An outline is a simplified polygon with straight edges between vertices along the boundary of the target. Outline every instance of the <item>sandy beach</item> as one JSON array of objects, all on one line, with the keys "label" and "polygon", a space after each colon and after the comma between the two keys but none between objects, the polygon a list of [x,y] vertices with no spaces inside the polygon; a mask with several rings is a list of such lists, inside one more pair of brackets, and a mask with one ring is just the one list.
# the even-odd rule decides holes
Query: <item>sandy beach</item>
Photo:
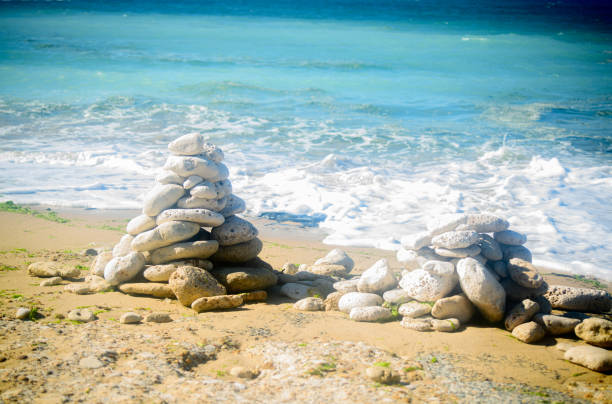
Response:
[{"label": "sandy beach", "polygon": [[[612,401],[612,377],[567,362],[555,345],[560,342],[579,343],[569,338],[548,337],[534,345],[523,344],[502,328],[476,321],[454,333],[422,333],[402,328],[398,321],[380,324],[354,322],[341,312],[299,312],[290,299],[272,295],[265,303],[246,304],[238,309],[197,314],[174,300],[131,296],[115,291],[78,296],[65,291],[63,285],[39,287],[41,279],[28,276],[26,267],[34,261],[55,261],[80,267],[84,278],[94,257],[84,255],[85,249],[110,249],[121,238],[126,222],[138,212],[69,209],[56,212],[71,221],[59,223],[23,214],[0,212],[0,303],[0,398],[5,402],[181,402],[188,401],[217,402],[412,402],[607,402]],[[265,245],[259,257],[279,270],[285,262],[311,264],[334,247],[322,244],[319,231],[252,218]],[[392,252],[365,248],[345,248],[356,263],[352,273],[360,273],[380,258],[387,258],[393,270],[402,270]],[[119,324],[118,318],[128,310],[144,315],[153,312],[170,313],[172,323]],[[401,377],[392,385],[375,384],[364,375],[369,366],[387,367]],[[67,313],[74,308],[90,308],[98,318],[84,325],[66,320]],[[549,283],[588,287],[593,285],[562,274],[542,274]],[[14,320],[18,307],[36,307],[41,317],[33,321]],[[238,365],[260,376],[251,379],[236,377],[229,372]],[[82,359],[94,357],[100,367],[87,368]]]}]

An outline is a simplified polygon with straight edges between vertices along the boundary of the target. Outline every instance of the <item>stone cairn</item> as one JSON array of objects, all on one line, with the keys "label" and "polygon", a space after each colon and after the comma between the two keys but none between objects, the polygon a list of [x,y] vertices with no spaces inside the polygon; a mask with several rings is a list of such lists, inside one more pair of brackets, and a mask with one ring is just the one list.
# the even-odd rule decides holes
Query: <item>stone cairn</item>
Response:
[{"label": "stone cairn", "polygon": [[343,251],[335,250],[311,266],[302,265],[298,268],[287,264],[279,277],[280,293],[298,300],[294,306],[300,310],[340,310],[356,321],[383,322],[401,319],[401,327],[421,332],[454,332],[476,318],[489,323],[500,323],[517,339],[526,343],[534,343],[549,335],[563,335],[574,334],[589,344],[566,347],[565,359],[597,371],[612,370],[612,334],[612,321],[583,313],[608,313],[612,305],[611,295],[603,290],[548,285],[532,264],[532,253],[524,246],[528,237],[509,229],[508,221],[490,214],[460,214],[436,218],[428,224],[428,231],[403,237],[396,257],[406,268],[399,277],[390,269],[386,260],[380,260],[358,276],[333,282],[339,276],[347,278],[354,263]]},{"label": "stone cairn", "polygon": [[163,171],[157,176],[155,185],[144,198],[142,214],[129,221],[125,234],[111,252],[100,253],[92,265],[92,275],[87,280],[91,290],[111,286],[127,294],[146,295],[163,298],[177,298],[181,304],[199,311],[237,307],[247,301],[266,300],[267,294],[263,289],[276,284],[276,276],[257,256],[263,247],[257,229],[249,222],[235,215],[245,211],[245,202],[233,194],[228,169],[222,162],[225,154],[216,146],[205,142],[201,134],[189,134],[175,140],[167,146],[171,154],[167,160]]}]

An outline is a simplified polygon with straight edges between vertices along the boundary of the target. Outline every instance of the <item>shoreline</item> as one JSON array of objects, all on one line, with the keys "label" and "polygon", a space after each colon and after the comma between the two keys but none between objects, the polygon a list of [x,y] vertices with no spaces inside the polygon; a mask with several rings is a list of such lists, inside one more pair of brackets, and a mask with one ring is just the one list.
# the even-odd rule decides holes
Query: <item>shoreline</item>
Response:
[{"label": "shoreline", "polygon": [[[557,342],[576,342],[566,337],[547,337],[539,343],[530,345],[520,342],[504,329],[477,321],[455,333],[421,333],[403,328],[398,322],[380,324],[353,322],[340,312],[301,312],[293,309],[293,300],[273,296],[265,303],[248,304],[236,310],[214,311],[197,314],[175,301],[127,295],[117,291],[87,295],[76,295],[64,291],[64,285],[42,287],[38,285],[41,279],[28,276],[26,270],[28,262],[52,260],[88,268],[93,258],[82,255],[86,248],[112,248],[124,232],[119,230],[134,212],[76,211],[57,209],[59,215],[70,219],[70,223],[57,223],[27,215],[0,212],[0,264],[16,269],[1,271],[0,333],[3,337],[2,349],[5,360],[0,363],[0,396],[24,384],[7,376],[35,372],[37,355],[23,353],[24,339],[44,339],[50,348],[42,351],[48,358],[77,366],[81,358],[101,347],[125,346],[128,351],[119,351],[117,361],[94,371],[80,370],[93,379],[86,383],[98,396],[76,395],[87,400],[100,399],[111,390],[92,386],[112,376],[117,380],[128,377],[130,364],[151,346],[142,341],[142,332],[160,346],[166,346],[165,336],[182,344],[199,344],[212,339],[229,338],[241,349],[218,352],[215,360],[210,360],[183,374],[187,379],[214,381],[222,386],[240,381],[247,386],[245,393],[258,391],[258,384],[272,386],[278,394],[267,398],[279,400],[282,389],[274,380],[282,375],[293,381],[290,371],[275,363],[283,352],[292,351],[298,362],[306,357],[315,361],[335,356],[338,370],[323,376],[303,375],[308,369],[299,370],[296,381],[314,389],[324,380],[337,384],[331,392],[317,391],[318,399],[331,399],[354,383],[366,389],[358,402],[382,396],[403,402],[409,395],[418,401],[433,396],[443,401],[452,397],[466,403],[474,383],[486,383],[491,394],[500,394],[509,401],[509,394],[522,394],[519,399],[529,403],[530,398],[554,397],[558,393],[568,402],[612,397],[612,375],[594,372],[563,360],[563,353],[554,347]],[[286,262],[311,264],[335,247],[322,244],[310,230],[279,225],[256,218],[254,222],[264,243],[260,258],[278,269]],[[356,247],[343,249],[356,261],[353,273],[362,272],[380,258],[387,258],[393,271],[401,269],[394,252]],[[380,388],[363,377],[364,368],[380,361],[390,363],[395,372],[402,373],[402,385]],[[165,324],[144,323],[132,327],[116,322],[123,312],[134,311],[144,315],[151,312],[168,312],[175,321]],[[78,307],[90,307],[99,311],[96,322],[76,325],[57,318]],[[236,364],[262,370],[262,376],[248,383],[227,374]],[[36,306],[45,317],[35,322],[13,320],[16,307]],[[588,283],[564,275],[542,274],[547,281],[574,286],[589,287]],[[38,399],[54,401],[50,393],[43,393],[40,385],[29,386]],[[177,376],[170,377],[170,370],[156,391],[168,390]],[[137,390],[137,401],[153,398],[145,391]],[[402,372],[417,366],[418,372]],[[367,352],[378,352],[374,356],[368,357]],[[264,370],[273,365],[270,375]],[[60,377],[55,388],[61,389]],[[92,340],[81,340],[87,334]],[[31,359],[18,359],[25,354]]]}]

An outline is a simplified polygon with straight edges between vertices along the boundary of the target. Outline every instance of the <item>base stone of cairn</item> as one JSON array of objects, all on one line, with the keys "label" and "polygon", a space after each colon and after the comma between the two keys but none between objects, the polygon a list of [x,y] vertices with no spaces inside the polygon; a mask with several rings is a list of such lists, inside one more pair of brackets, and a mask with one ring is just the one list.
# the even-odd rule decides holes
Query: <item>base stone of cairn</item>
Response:
[{"label": "base stone of cairn", "polygon": [[[253,267],[253,263],[264,262],[256,259],[263,246],[255,226],[238,215],[246,209],[245,201],[233,194],[228,168],[223,164],[224,154],[220,148],[204,141],[203,136],[197,133],[183,136],[170,143],[168,147],[171,154],[167,160],[153,187],[144,197],[142,213],[127,224],[126,233],[112,251],[98,258],[92,266],[93,272],[104,277],[109,283],[125,293],[167,297],[171,295],[187,306],[198,299],[238,292],[249,292],[266,288],[276,284],[276,275],[267,268]],[[225,304],[215,304],[210,307],[224,308]],[[228,299],[235,303],[244,299]],[[198,311],[203,309],[199,303]]]}]

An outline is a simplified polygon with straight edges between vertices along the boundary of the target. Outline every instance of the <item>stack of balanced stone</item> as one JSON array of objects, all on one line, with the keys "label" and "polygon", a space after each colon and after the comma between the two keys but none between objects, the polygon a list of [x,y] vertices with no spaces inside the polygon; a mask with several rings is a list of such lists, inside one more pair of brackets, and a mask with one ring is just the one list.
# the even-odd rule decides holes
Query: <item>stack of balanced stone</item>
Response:
[{"label": "stack of balanced stone", "polygon": [[256,258],[262,248],[257,229],[249,222],[235,215],[245,210],[245,202],[233,194],[228,169],[222,162],[224,154],[217,146],[205,142],[201,134],[191,134],[180,137],[169,144],[170,155],[161,173],[156,178],[156,184],[144,198],[142,214],[132,219],[127,226],[127,232],[112,251],[100,254],[93,264],[93,274],[102,277],[111,285],[126,293],[178,299],[181,303],[199,311],[217,308],[235,307],[250,299],[265,299],[265,291],[244,295],[226,296],[226,293],[248,292],[265,288],[276,283],[276,276],[269,270],[261,267],[264,263]]}]

